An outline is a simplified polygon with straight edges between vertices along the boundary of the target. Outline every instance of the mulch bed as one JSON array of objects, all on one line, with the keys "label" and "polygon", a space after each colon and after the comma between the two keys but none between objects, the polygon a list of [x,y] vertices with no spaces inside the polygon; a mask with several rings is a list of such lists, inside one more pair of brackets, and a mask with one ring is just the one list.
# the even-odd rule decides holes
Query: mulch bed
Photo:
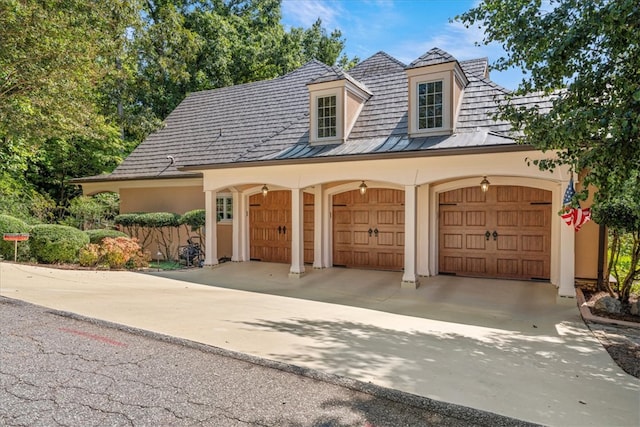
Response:
[{"label": "mulch bed", "polygon": [[625,313],[615,314],[593,309],[594,302],[599,298],[607,294],[603,292],[595,293],[584,292],[586,304],[589,308],[592,314],[599,317],[637,323],[638,327],[629,327],[591,322],[587,322],[589,327],[616,363],[627,373],[637,378],[640,378],[640,316],[633,315],[630,313]]}]

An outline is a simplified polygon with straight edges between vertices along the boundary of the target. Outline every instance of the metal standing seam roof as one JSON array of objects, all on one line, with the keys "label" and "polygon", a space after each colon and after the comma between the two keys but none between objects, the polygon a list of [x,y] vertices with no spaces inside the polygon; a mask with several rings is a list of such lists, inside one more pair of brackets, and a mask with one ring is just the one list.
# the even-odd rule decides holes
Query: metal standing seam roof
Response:
[{"label": "metal standing seam roof", "polygon": [[[510,92],[487,79],[487,58],[458,62],[468,79],[453,135],[415,138],[408,138],[408,93],[406,69],[457,60],[444,51],[434,48],[408,66],[383,52],[379,52],[346,72],[314,60],[279,78],[193,93],[187,96],[167,118],[163,127],[150,135],[109,175],[77,179],[76,182],[197,176],[197,173],[181,171],[187,169],[273,160],[290,160],[308,158],[325,158],[365,154],[370,155],[445,149],[513,145],[508,123],[492,120],[498,104]],[[347,141],[342,144],[319,146],[309,144],[309,83],[346,79],[370,95],[357,119]],[[540,96],[535,95],[519,101],[524,104],[544,102]]]}]

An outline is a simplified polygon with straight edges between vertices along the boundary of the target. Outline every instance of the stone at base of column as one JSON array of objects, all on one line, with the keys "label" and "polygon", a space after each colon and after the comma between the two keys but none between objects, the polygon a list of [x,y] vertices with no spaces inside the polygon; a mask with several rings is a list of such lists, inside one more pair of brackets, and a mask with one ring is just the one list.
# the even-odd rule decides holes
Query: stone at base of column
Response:
[{"label": "stone at base of column", "polygon": [[220,264],[219,262],[215,262],[215,263],[206,264],[206,262],[203,267],[206,268],[212,269],[219,266]]},{"label": "stone at base of column", "polygon": [[419,282],[417,279],[412,281],[404,280],[401,281],[401,289],[412,289],[414,290],[419,288]]},{"label": "stone at base of column", "polygon": [[300,278],[305,275],[305,272],[292,272],[290,271],[288,275],[289,278]]}]

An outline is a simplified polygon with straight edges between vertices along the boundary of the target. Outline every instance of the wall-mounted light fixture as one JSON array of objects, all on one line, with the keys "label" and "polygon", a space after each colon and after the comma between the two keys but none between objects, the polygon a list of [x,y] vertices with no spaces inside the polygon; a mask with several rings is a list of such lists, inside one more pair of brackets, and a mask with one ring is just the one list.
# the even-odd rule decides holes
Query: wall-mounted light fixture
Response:
[{"label": "wall-mounted light fixture", "polygon": [[269,191],[269,189],[266,184],[264,185],[263,185],[262,189],[261,189],[263,197],[266,197]]},{"label": "wall-mounted light fixture", "polygon": [[483,179],[480,184],[481,189],[483,192],[487,192],[489,188],[490,184],[485,175],[483,178]]},{"label": "wall-mounted light fixture", "polygon": [[362,182],[359,186],[359,190],[361,195],[364,195],[366,192],[368,187],[367,186],[363,180]]}]

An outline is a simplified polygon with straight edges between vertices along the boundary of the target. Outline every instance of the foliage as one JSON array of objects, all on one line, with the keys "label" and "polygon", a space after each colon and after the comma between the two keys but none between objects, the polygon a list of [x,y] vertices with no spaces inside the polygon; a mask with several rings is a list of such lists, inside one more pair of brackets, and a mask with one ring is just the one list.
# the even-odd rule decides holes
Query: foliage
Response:
[{"label": "foliage", "polygon": [[[629,188],[640,188],[640,85],[640,70],[640,32],[636,31],[640,18],[640,7],[636,0],[559,0],[550,2],[515,0],[483,0],[475,7],[456,18],[467,26],[482,25],[485,32],[483,43],[499,42],[508,53],[493,65],[494,69],[521,68],[528,73],[519,86],[500,107],[498,116],[512,124],[517,141],[551,154],[550,158],[532,162],[544,171],[563,166],[577,172],[585,171],[583,190],[574,196],[574,203],[586,199],[590,188],[597,188],[592,208],[600,212],[599,221],[613,230],[614,240],[625,233],[618,221],[626,208],[615,200],[624,196]],[[533,92],[547,96],[544,102],[523,104],[520,97]],[[622,285],[622,299],[626,297],[626,285]],[[633,206],[638,206],[636,194]],[[614,253],[618,244],[614,241]]]},{"label": "foliage", "polygon": [[119,195],[116,193],[101,193],[94,196],[81,196],[77,197],[72,200],[68,209],[68,215],[64,220],[64,224],[85,230],[89,230],[95,228],[108,227],[112,226],[119,209]]},{"label": "foliage", "polygon": [[98,266],[103,266],[111,268],[121,268],[125,267],[132,268],[140,268],[147,267],[149,262],[149,255],[145,254],[135,238],[121,237],[106,237],[98,244],[90,243],[80,250],[79,261],[81,265],[93,267]]},{"label": "foliage", "polygon": [[36,258],[39,262],[48,263],[72,263],[77,260],[80,248],[89,243],[89,238],[84,232],[72,227],[60,225],[46,224],[40,224],[32,227],[30,231],[30,247],[31,255]]},{"label": "foliage", "polygon": [[635,185],[635,181],[631,178],[622,187],[623,193],[618,195],[609,195],[606,199],[601,196],[601,201],[593,210],[594,219],[598,222],[607,226],[609,231],[609,255],[607,277],[613,275],[617,281],[615,288],[611,288],[607,281],[608,290],[611,295],[617,294],[623,303],[628,303],[634,282],[640,280],[640,188]]},{"label": "foliage", "polygon": [[[0,256],[6,259],[14,259],[15,243],[2,240],[2,236],[6,233],[28,233],[30,226],[20,219],[7,215],[0,214]],[[24,259],[28,257],[29,250],[28,241],[18,243],[18,255],[19,259]]]},{"label": "foliage", "polygon": [[98,229],[96,230],[87,230],[84,232],[88,235],[90,243],[98,244],[106,237],[112,238],[121,237],[128,237],[127,234],[117,230],[109,229]]},{"label": "foliage", "polygon": [[[485,30],[484,43],[497,42],[504,46],[508,56],[499,59],[492,67],[501,71],[512,66],[526,70],[529,74],[501,109],[500,116],[510,121],[519,133],[519,142],[529,144],[540,150],[552,152],[555,156],[537,164],[544,169],[552,169],[561,165],[568,165],[576,171],[588,171],[583,183],[585,190],[576,197],[585,199],[590,183],[599,189],[595,201],[596,205],[610,194],[620,194],[620,184],[632,179],[640,186],[640,177],[637,173],[637,166],[640,162],[640,70],[640,34],[637,30],[637,24],[640,20],[640,8],[636,0],[562,0],[551,2],[511,0],[484,0],[478,6],[456,18],[468,25],[483,25]],[[517,103],[517,97],[533,91],[554,95],[550,111],[544,111],[545,105],[522,106]]]},{"label": "foliage", "polygon": [[180,217],[179,222],[181,224],[189,225],[192,231],[196,231],[202,227],[204,227],[206,222],[206,211],[203,209],[196,209],[185,213]]}]

